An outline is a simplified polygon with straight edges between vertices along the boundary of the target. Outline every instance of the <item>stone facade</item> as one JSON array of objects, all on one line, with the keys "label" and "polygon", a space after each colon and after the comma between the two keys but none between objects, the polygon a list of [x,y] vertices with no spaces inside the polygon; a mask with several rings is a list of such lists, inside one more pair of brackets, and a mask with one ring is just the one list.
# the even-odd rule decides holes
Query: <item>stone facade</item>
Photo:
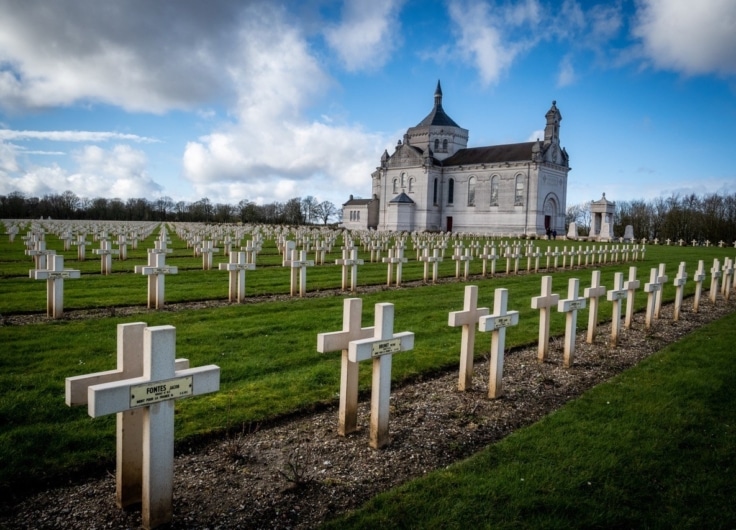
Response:
[{"label": "stone facade", "polygon": [[[372,199],[350,200],[343,205],[343,223],[346,228],[368,228],[391,231],[445,231],[513,235],[545,235],[548,229],[564,234],[569,157],[559,140],[559,130],[562,117],[554,101],[546,116],[544,140],[514,144],[467,148],[469,132],[458,125],[446,114],[442,106],[442,91],[438,81],[432,112],[416,126],[409,128],[391,155],[385,151],[376,170],[372,175]],[[365,207],[367,212],[357,219],[349,214],[358,207]]]}]

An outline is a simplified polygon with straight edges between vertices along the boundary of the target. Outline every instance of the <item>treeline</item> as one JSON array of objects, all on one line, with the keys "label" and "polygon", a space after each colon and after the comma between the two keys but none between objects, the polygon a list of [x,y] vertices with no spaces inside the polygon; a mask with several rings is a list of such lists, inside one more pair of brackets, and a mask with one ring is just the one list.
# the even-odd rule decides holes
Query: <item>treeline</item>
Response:
[{"label": "treeline", "polygon": [[174,201],[167,196],[151,200],[144,198],[119,199],[95,198],[91,199],[78,196],[69,190],[59,194],[49,194],[42,197],[28,197],[20,192],[13,192],[7,195],[0,195],[0,218],[11,219],[45,218],[132,221],[173,221],[227,223],[239,222],[248,223],[286,224],[294,225],[326,223],[339,220],[342,211],[329,201],[318,202],[314,197],[293,198],[285,202],[276,202],[260,205],[248,200],[242,200],[235,205],[211,202],[207,197],[194,202]]},{"label": "treeline", "polygon": [[[715,243],[722,241],[732,244],[736,235],[736,193],[729,195],[709,194],[701,196],[693,194],[683,196],[677,195],[649,200],[616,201],[614,220],[614,233],[616,237],[623,236],[626,225],[632,225],[635,238],[640,238],[677,241],[681,239],[689,243],[694,240],[701,243],[708,241]],[[587,235],[590,229],[591,217],[588,203],[570,206],[567,210],[567,223],[575,221],[579,229],[579,235]]]}]

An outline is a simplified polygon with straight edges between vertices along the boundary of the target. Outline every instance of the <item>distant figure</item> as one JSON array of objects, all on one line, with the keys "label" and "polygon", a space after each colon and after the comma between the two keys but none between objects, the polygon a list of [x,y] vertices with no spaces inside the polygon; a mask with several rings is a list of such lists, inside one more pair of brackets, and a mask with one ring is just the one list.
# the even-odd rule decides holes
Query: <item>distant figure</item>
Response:
[{"label": "distant figure", "polygon": [[552,233],[553,239],[556,240],[557,234],[556,230],[553,230]]},{"label": "distant figure", "polygon": [[551,239],[552,232],[550,228],[547,228],[546,233],[548,241],[549,240]]}]

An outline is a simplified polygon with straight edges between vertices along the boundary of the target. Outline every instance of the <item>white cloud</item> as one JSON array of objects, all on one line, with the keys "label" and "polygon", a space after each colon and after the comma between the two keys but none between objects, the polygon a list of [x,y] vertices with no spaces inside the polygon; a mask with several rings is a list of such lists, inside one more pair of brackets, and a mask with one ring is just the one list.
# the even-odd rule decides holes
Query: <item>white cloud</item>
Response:
[{"label": "white cloud", "polygon": [[162,189],[147,173],[147,160],[144,153],[127,145],[117,145],[108,150],[95,146],[87,146],[73,153],[73,159],[78,165],[74,171],[67,170],[56,164],[23,168],[15,161],[15,153],[9,144],[0,143],[0,193],[9,193],[13,191],[20,191],[30,196],[40,197],[47,194],[62,193],[68,189],[82,197],[150,198],[159,195]]},{"label": "white cloud", "polygon": [[458,33],[457,49],[463,59],[477,68],[482,82],[486,86],[496,84],[504,73],[519,55],[533,46],[538,40],[536,28],[542,16],[542,10],[537,0],[527,0],[523,3],[499,6],[477,0],[452,2],[449,6],[449,13]]},{"label": "white cloud", "polygon": [[686,0],[641,0],[638,5],[638,11],[633,30],[634,35],[642,41],[643,54],[657,67],[689,75],[716,73],[726,75],[736,74],[736,3],[731,0],[701,0],[696,3]]},{"label": "white cloud", "polygon": [[[220,126],[207,135],[187,144],[183,157],[183,174],[193,185],[196,193],[226,202],[235,203],[242,199],[266,202],[287,200],[297,196],[314,195],[322,200],[343,201],[352,189],[368,188],[370,172],[374,169],[385,143],[380,135],[366,133],[358,127],[331,120],[311,121],[304,117],[308,105],[333,83],[311,54],[304,37],[298,29],[286,23],[279,9],[261,10],[245,19],[238,48],[242,60],[231,68],[229,73],[239,90],[238,103],[233,112],[237,122]],[[325,190],[321,197],[315,190]]]},{"label": "white cloud", "polygon": [[120,133],[100,131],[42,131],[22,130],[0,129],[0,141],[5,140],[44,140],[68,142],[103,142],[113,140],[131,141],[142,143],[153,143],[158,142],[158,140],[133,134]]},{"label": "white cloud", "polygon": [[231,43],[238,21],[239,2],[227,2],[163,1],[152,3],[147,0],[128,0],[117,2],[79,2],[75,0],[27,0],[20,2],[1,0],[0,5],[0,103],[9,109],[36,108],[71,104],[85,100],[102,102],[120,106],[128,110],[160,112],[173,108],[189,108],[199,102],[208,100],[224,90],[220,69],[223,59],[229,57],[232,49]]},{"label": "white cloud", "polygon": [[403,0],[376,0],[369,2],[362,0],[346,0],[343,7],[341,22],[337,25],[328,26],[324,31],[326,41],[340,59],[346,69],[352,72],[365,70],[370,71],[382,67],[388,60],[393,49],[400,44],[400,31],[398,25],[398,13]]},{"label": "white cloud", "polygon": [[571,85],[575,82],[577,77],[570,56],[565,56],[560,63],[559,68],[557,82],[557,87],[565,87]]}]

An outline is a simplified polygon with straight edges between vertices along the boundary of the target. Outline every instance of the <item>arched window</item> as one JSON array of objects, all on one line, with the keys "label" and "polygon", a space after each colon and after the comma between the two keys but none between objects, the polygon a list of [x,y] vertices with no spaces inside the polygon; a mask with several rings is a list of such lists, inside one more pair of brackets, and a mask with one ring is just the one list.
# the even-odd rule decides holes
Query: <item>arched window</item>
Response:
[{"label": "arched window", "polygon": [[447,152],[448,147],[448,143],[447,139],[444,139],[443,142],[443,146],[442,148],[443,152]]},{"label": "arched window", "polygon": [[490,206],[498,206],[499,184],[499,178],[496,174],[491,178],[490,199]]},{"label": "arched window", "polygon": [[354,219],[354,212],[352,211],[350,211],[350,213],[349,217],[350,221],[353,221]]},{"label": "arched window", "polygon": [[439,140],[437,139],[435,139],[434,144],[434,151],[437,152],[439,151]]},{"label": "arched window", "polygon": [[523,206],[524,202],[524,188],[523,175],[516,175],[515,194],[515,203],[514,201],[515,206]]},{"label": "arched window", "polygon": [[412,177],[410,177],[409,180],[408,187],[408,191],[409,193],[413,193],[414,189],[414,183],[415,179]]},{"label": "arched window", "polygon": [[433,204],[436,205],[438,204],[438,179],[436,178],[434,179],[433,188]]},{"label": "arched window", "polygon": [[392,183],[393,185],[393,193],[396,194],[398,193],[398,179],[394,178]]},{"label": "arched window", "polygon": [[450,178],[448,182],[448,196],[447,203],[449,204],[453,204],[454,202],[454,179]]},{"label": "arched window", "polygon": [[401,182],[400,184],[402,189],[406,188],[406,175],[407,174],[403,173],[401,175]]},{"label": "arched window", "polygon": [[356,211],[356,220],[359,221],[360,219],[360,211]]},{"label": "arched window", "polygon": [[476,181],[476,177],[472,176],[468,179],[467,202],[467,206],[475,206],[475,199]]}]

